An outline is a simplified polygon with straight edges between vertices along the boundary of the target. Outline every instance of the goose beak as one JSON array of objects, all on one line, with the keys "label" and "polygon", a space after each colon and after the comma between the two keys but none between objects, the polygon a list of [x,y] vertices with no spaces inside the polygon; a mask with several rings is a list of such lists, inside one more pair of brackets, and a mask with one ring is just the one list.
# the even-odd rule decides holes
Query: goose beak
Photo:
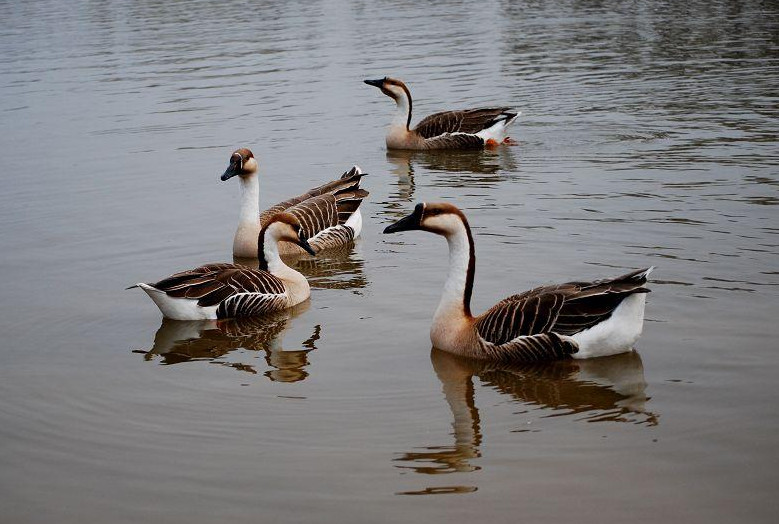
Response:
[{"label": "goose beak", "polygon": [[364,83],[378,88],[382,88],[384,81],[384,79],[378,79],[376,80],[364,80]]},{"label": "goose beak", "polygon": [[240,164],[237,162],[231,162],[230,166],[229,166],[221,176],[221,181],[225,181],[235,176],[240,174]]},{"label": "goose beak", "polygon": [[303,238],[299,238],[299,241],[296,243],[308,253],[313,256],[316,256],[316,252],[308,242],[307,239]]},{"label": "goose beak", "polygon": [[404,231],[415,230],[421,229],[421,222],[423,211],[423,207],[421,203],[415,207],[414,212],[407,216],[390,225],[384,229],[383,233],[386,234]]}]

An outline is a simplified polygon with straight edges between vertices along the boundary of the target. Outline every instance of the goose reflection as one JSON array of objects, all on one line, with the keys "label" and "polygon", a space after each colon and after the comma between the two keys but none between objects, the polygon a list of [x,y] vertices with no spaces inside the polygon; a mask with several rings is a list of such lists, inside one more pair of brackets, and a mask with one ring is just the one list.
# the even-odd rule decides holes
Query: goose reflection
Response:
[{"label": "goose reflection", "polygon": [[390,196],[394,202],[413,202],[416,188],[415,181],[415,169],[411,159],[416,152],[399,150],[388,150],[386,156],[388,161],[393,166],[390,170],[397,178],[397,189],[395,194]]},{"label": "goose reflection", "polygon": [[[351,290],[355,293],[368,285],[368,281],[364,273],[364,261],[356,251],[354,241],[346,245],[330,249],[314,257],[304,254],[285,255],[283,258],[286,263],[304,275],[307,279],[311,288]],[[234,263],[257,269],[259,264],[257,259],[234,257]]]},{"label": "goose reflection", "polygon": [[[529,411],[538,410],[542,417],[574,416],[576,420],[588,422],[624,422],[653,426],[658,424],[658,416],[646,410],[647,397],[642,362],[638,353],[632,352],[589,360],[568,360],[531,364],[505,364],[467,359],[434,348],[431,353],[433,368],[442,385],[442,389],[453,416],[453,445],[426,446],[419,451],[403,453],[396,457],[397,467],[431,475],[459,472],[472,472],[481,469],[470,462],[479,456],[482,439],[479,411],[474,402],[475,392],[472,377],[477,376],[483,384],[511,397],[527,407]],[[421,491],[403,492],[399,494],[428,494],[475,491],[474,486],[448,486],[444,488],[427,488]]]},{"label": "goose reflection", "polygon": [[460,187],[471,187],[493,185],[500,181],[501,173],[518,171],[512,147],[501,147],[494,150],[486,150],[438,151],[434,150],[420,151],[393,150],[386,153],[387,160],[394,166],[392,170],[398,177],[398,191],[397,198],[406,201],[413,200],[415,186],[414,182],[415,166],[419,166],[428,171],[444,174],[433,179],[433,185],[442,185]]},{"label": "goose reflection", "polygon": [[164,319],[155,336],[153,347],[149,351],[137,350],[148,361],[159,359],[161,364],[168,365],[193,361],[205,361],[257,375],[256,364],[243,362],[229,362],[224,359],[228,354],[235,353],[254,359],[259,358],[254,352],[264,352],[264,359],[269,368],[263,374],[272,381],[287,382],[298,382],[309,376],[305,368],[309,365],[307,354],[316,347],[315,343],[320,337],[321,328],[318,324],[313,327],[311,336],[301,344],[302,350],[284,350],[281,346],[282,335],[287,330],[290,319],[298,316],[308,309],[311,302],[307,301],[293,308],[262,316],[240,319],[193,321],[180,321]]}]

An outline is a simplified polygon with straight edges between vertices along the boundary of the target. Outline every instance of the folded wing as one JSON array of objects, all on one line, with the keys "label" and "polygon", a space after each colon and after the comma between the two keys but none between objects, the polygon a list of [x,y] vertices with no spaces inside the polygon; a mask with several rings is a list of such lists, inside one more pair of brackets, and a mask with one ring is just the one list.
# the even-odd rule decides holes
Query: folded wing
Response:
[{"label": "folded wing", "polygon": [[196,300],[199,307],[219,306],[216,314],[219,318],[252,315],[279,308],[286,296],[283,282],[277,277],[265,271],[255,270],[247,267],[224,263],[201,266],[197,268],[175,274],[151,285],[155,288],[174,298],[184,298]]},{"label": "folded wing", "polygon": [[608,319],[623,300],[632,294],[650,292],[644,286],[649,269],[642,269],[616,278],[589,282],[573,282],[552,286],[539,287],[505,299],[477,318],[475,326],[487,352],[523,356],[531,360],[557,358],[560,351],[569,354],[578,351],[574,342],[560,336],[569,336],[590,328]]},{"label": "folded wing", "polygon": [[502,120],[508,120],[516,116],[517,112],[511,112],[509,107],[496,107],[492,108],[483,108],[455,111],[446,111],[433,114],[420,121],[413,130],[425,138],[431,138],[446,134],[459,133],[474,134],[490,127]]}]

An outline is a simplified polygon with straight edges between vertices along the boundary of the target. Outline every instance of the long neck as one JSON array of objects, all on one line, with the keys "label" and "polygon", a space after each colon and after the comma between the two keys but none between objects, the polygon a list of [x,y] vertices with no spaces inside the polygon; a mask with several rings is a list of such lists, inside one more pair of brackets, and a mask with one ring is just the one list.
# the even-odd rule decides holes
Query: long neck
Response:
[{"label": "long neck", "polygon": [[250,175],[238,177],[241,185],[241,199],[239,221],[240,224],[253,224],[258,222],[259,218],[259,187],[258,174],[254,173]]},{"label": "long neck", "polygon": [[258,249],[259,269],[264,270],[283,280],[287,285],[287,289],[292,305],[308,298],[310,290],[309,285],[304,275],[286,265],[281,258],[278,249],[278,239],[269,231],[269,227],[266,227],[261,230],[258,240]]},{"label": "long neck", "polygon": [[446,236],[449,247],[449,269],[443,292],[435,316],[441,318],[451,315],[460,316],[468,318],[472,317],[470,306],[475,270],[475,250],[471,232],[467,223],[462,222],[462,227],[458,227],[454,232]]},{"label": "long neck", "polygon": [[396,114],[392,122],[392,126],[399,127],[409,130],[412,111],[412,101],[410,93],[404,90],[404,94],[395,99],[397,110]]},{"label": "long neck", "polygon": [[281,270],[282,272],[285,268],[291,270],[281,259],[278,248],[278,242],[268,230],[268,226],[261,230],[258,239],[258,251],[259,269],[267,271],[274,274]]}]

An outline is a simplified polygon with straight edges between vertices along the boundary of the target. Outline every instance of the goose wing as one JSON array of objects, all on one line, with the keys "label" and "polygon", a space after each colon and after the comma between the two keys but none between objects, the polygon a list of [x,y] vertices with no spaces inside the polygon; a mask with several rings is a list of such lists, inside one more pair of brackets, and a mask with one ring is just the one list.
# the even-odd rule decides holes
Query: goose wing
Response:
[{"label": "goose wing", "polygon": [[569,354],[577,351],[575,344],[559,335],[573,335],[606,320],[625,298],[631,294],[650,292],[643,286],[652,267],[632,272],[616,278],[589,282],[573,282],[552,286],[539,287],[505,299],[477,318],[475,325],[478,334],[485,345],[486,351],[505,358],[537,360],[543,358],[559,358],[558,353]]},{"label": "goose wing", "polygon": [[350,170],[344,173],[339,179],[331,181],[310,190],[305,193],[281,202],[262,212],[260,216],[260,221],[261,227],[265,225],[271,217],[280,212],[285,211],[312,198],[322,195],[329,194],[334,194],[339,192],[359,189],[361,177],[365,175],[358,166],[353,166]]},{"label": "goose wing", "polygon": [[514,117],[518,114],[510,111],[510,107],[494,107],[492,108],[479,108],[466,110],[441,112],[430,115],[419,122],[413,131],[425,138],[431,138],[446,134],[461,133],[474,134],[490,127],[501,120],[507,120]]},{"label": "goose wing", "polygon": [[313,197],[292,206],[285,211],[293,215],[299,220],[302,229],[310,241],[316,238],[326,230],[343,226],[351,216],[359,207],[363,199],[369,195],[367,191],[360,189],[351,189],[347,188],[338,191]]},{"label": "goose wing", "polygon": [[482,149],[486,143],[481,137],[474,134],[462,133],[445,133],[425,140],[425,145],[430,149]]},{"label": "goose wing", "polygon": [[150,285],[174,298],[185,298],[197,300],[200,307],[218,306],[217,313],[218,318],[253,315],[282,307],[286,300],[285,286],[282,280],[267,272],[227,263],[205,265],[191,270],[178,273]]}]

